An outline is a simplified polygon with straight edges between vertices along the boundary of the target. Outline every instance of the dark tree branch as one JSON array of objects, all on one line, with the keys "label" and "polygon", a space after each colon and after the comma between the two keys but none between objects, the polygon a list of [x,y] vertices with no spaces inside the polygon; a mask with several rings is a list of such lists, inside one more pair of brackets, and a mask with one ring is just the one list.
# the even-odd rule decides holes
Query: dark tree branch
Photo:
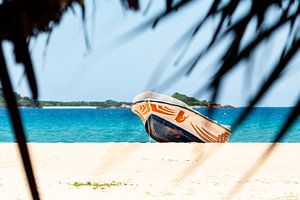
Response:
[{"label": "dark tree branch", "polygon": [[13,92],[13,88],[10,79],[5,61],[4,54],[3,56],[2,41],[0,44],[0,78],[3,90],[3,92],[11,122],[12,122],[14,132],[18,145],[20,154],[22,158],[23,164],[26,174],[28,183],[29,183],[31,193],[32,197],[34,200],[38,200],[39,199],[39,195],[31,163],[27,145],[26,143],[26,139],[19,111],[18,109],[16,100]]},{"label": "dark tree branch", "polygon": [[242,123],[248,115],[251,111],[251,110],[259,101],[273,85],[274,82],[281,77],[281,74],[284,69],[287,68],[288,64],[292,59],[294,56],[298,51],[300,47],[300,39],[298,39],[293,45],[285,54],[284,50],[283,53],[279,61],[271,73],[268,78],[258,91],[253,99],[249,102],[248,106],[238,119],[233,125],[233,127],[235,127]]}]

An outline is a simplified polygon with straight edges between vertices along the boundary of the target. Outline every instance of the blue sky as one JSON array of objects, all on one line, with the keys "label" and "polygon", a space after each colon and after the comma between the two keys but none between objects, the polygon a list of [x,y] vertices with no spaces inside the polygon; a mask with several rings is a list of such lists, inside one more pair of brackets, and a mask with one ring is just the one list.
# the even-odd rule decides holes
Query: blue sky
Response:
[{"label": "blue sky", "polygon": [[[76,14],[69,12],[64,16],[62,22],[54,29],[44,58],[43,56],[47,34],[41,34],[31,42],[32,57],[37,75],[41,100],[79,101],[102,100],[110,99],[131,101],[134,96],[143,91],[155,88],[158,91],[170,95],[176,91],[190,95],[194,95],[199,88],[209,81],[216,67],[222,51],[228,44],[226,40],[217,47],[201,61],[190,76],[180,76],[167,87],[159,87],[173,74],[180,70],[180,66],[172,66],[175,57],[163,63],[163,69],[156,70],[158,65],[165,54],[183,33],[205,14],[211,1],[198,1],[180,12],[180,14],[160,22],[155,30],[150,29],[140,34],[134,35],[130,41],[116,42],[121,34],[127,32],[165,8],[161,1],[155,1],[146,15],[141,12],[124,11],[118,1],[102,1],[97,4],[94,21],[92,15],[92,5],[87,0],[87,25],[88,33],[92,46],[91,52],[87,52],[83,35],[80,9],[76,7]],[[219,102],[239,106],[246,105],[248,100],[254,93],[269,73],[271,64],[275,62],[280,53],[279,49],[283,46],[288,33],[286,26],[258,50],[251,62],[243,63],[227,77],[223,85]],[[261,102],[259,106],[287,106],[292,105],[300,94],[300,73],[297,67],[300,63],[300,57],[299,53],[291,63],[291,67],[285,72],[285,76]],[[22,76],[23,71],[21,66],[16,65],[13,58],[11,45],[7,42],[4,46],[8,63],[16,91],[24,95],[30,95],[26,81]],[[217,21],[212,20],[207,23],[200,32],[187,52],[181,63],[182,64],[207,44]],[[247,73],[246,68],[254,65],[253,75],[251,83],[245,85]],[[209,97],[209,93],[201,94],[198,98],[205,99]],[[276,12],[269,13],[270,22],[275,18]],[[249,28],[248,39],[254,33]],[[240,8],[241,15],[244,8]],[[149,80],[154,81],[149,84]]]}]

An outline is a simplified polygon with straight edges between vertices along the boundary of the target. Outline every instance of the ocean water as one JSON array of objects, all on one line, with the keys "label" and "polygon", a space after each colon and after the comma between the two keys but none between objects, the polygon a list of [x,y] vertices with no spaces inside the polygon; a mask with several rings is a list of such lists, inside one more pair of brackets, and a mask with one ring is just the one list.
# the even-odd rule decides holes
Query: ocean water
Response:
[{"label": "ocean water", "polygon": [[[117,142],[150,142],[149,137],[144,128],[142,123],[139,118],[128,109],[21,109],[21,111],[27,138],[29,142]],[[246,120],[235,130],[230,138],[229,142],[272,142],[288,116],[292,108],[255,108]],[[213,119],[222,124],[232,125],[244,108],[225,108],[223,109],[215,109]],[[6,109],[0,109],[0,142],[16,142],[11,129],[11,126]],[[279,142],[300,142],[300,118],[298,118],[294,124]],[[198,109],[199,112],[205,114],[208,109]]]}]

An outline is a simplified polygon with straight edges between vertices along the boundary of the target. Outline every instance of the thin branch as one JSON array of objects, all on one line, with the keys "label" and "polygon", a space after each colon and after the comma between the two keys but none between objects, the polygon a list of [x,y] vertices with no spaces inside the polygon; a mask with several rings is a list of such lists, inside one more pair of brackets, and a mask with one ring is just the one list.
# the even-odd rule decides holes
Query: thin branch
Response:
[{"label": "thin branch", "polygon": [[27,180],[29,184],[32,197],[35,200],[39,200],[39,195],[32,166],[31,164],[30,157],[26,141],[26,139],[19,111],[18,109],[16,100],[14,95],[13,90],[12,84],[8,73],[7,68],[5,61],[4,54],[3,56],[2,41],[0,44],[0,80],[2,85],[3,91],[4,96],[8,110],[8,111],[16,139],[18,144],[19,150],[23,163],[27,178]]}]

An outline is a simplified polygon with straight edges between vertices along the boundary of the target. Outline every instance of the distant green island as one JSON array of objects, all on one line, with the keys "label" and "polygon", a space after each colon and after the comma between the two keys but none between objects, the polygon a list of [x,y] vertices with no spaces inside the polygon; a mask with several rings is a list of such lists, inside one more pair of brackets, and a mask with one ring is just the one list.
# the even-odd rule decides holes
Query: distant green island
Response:
[{"label": "distant green island", "polygon": [[[132,103],[130,102],[110,100],[102,101],[71,101],[67,102],[57,101],[35,101],[28,97],[23,97],[19,94],[15,92],[15,94],[19,107],[37,108],[48,107],[82,107],[86,107],[109,108],[130,108]],[[173,97],[184,102],[188,105],[192,107],[198,107],[221,108],[230,108],[234,106],[227,105],[223,105],[205,100],[199,100],[193,97],[190,97],[176,92],[171,96]],[[5,107],[5,103],[3,95],[2,88],[0,88],[0,107]]]},{"label": "distant green island", "polygon": [[185,94],[181,94],[176,92],[171,96],[183,102],[192,107],[197,107],[201,108],[201,107],[218,108],[232,108],[235,106],[228,105],[224,105],[217,103],[205,100],[199,100],[193,97],[186,96]]}]

